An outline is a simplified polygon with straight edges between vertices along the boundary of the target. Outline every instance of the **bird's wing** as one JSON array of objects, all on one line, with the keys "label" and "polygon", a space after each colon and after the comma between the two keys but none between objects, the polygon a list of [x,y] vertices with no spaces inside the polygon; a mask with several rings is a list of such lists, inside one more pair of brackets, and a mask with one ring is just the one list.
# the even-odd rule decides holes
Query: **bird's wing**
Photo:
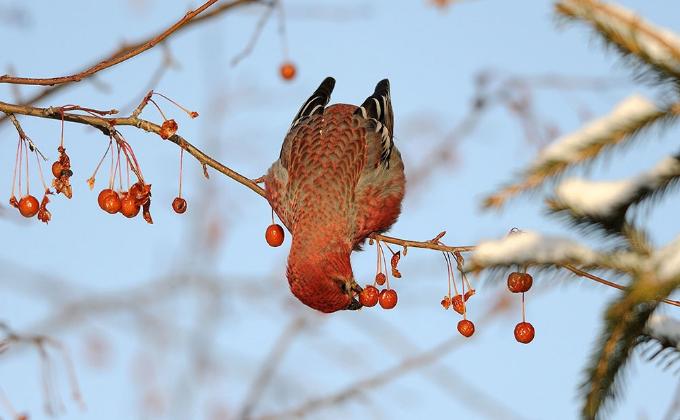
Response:
[{"label": "bird's wing", "polygon": [[289,183],[289,173],[290,167],[295,158],[294,153],[294,143],[301,138],[312,135],[312,131],[306,122],[311,118],[323,114],[325,107],[328,103],[335,84],[335,79],[327,76],[311,96],[304,103],[294,118],[282,146],[279,158],[272,166],[265,178],[267,197],[274,210],[286,226],[290,229],[293,222],[292,217],[294,211],[292,207],[295,193],[291,189]]},{"label": "bird's wing", "polygon": [[393,132],[394,120],[390,95],[390,88],[388,79],[384,79],[377,84],[373,94],[367,98],[359,108],[355,112],[355,116],[366,121],[376,134],[379,140],[380,163],[389,167],[391,153],[393,148]]},{"label": "bird's wing", "polygon": [[308,117],[314,115],[319,115],[323,114],[325,106],[327,105],[335,85],[335,79],[327,76],[316,90],[302,106],[294,118],[291,125],[291,129]]},{"label": "bird's wing", "polygon": [[353,210],[354,226],[354,241],[356,245],[364,240],[369,233],[385,231],[395,222],[401,210],[401,204],[404,194],[405,181],[403,164],[400,153],[394,144],[392,133],[394,120],[389,89],[389,81],[385,79],[378,83],[374,92],[355,112],[354,117],[360,126],[365,127],[366,159],[355,189]]}]

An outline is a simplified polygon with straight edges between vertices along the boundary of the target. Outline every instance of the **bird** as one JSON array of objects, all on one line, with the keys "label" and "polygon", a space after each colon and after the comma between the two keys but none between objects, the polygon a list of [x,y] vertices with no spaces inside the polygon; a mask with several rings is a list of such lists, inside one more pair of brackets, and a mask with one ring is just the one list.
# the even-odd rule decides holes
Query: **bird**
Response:
[{"label": "bird", "polygon": [[278,158],[263,177],[266,197],[273,210],[292,235],[292,242],[287,262],[286,276],[292,293],[304,304],[325,314],[343,310],[356,310],[362,307],[357,297],[362,289],[355,279],[350,260],[351,252],[358,250],[369,235],[386,231],[396,222],[400,214],[405,190],[404,167],[400,153],[394,143],[394,120],[388,78],[378,82],[373,93],[360,106],[339,103],[328,106],[335,83],[335,78],[327,77],[301,107],[295,116],[285,138]]}]

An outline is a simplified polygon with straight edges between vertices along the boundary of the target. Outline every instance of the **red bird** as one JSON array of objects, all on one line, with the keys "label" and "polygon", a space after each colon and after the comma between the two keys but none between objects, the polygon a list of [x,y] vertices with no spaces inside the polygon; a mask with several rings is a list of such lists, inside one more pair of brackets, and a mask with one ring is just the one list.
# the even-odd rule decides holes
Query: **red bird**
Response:
[{"label": "red bird", "polygon": [[291,291],[300,301],[314,309],[328,313],[346,309],[358,309],[362,306],[355,297],[362,290],[354,278],[349,256],[372,232],[383,232],[395,223],[400,213],[405,189],[404,167],[400,154],[393,142],[393,118],[388,79],[378,82],[373,94],[361,105],[335,104],[327,107],[336,80],[328,76],[303,105],[295,117],[282,146],[279,158],[271,167],[264,178],[267,200],[293,236],[287,269],[287,276]]}]

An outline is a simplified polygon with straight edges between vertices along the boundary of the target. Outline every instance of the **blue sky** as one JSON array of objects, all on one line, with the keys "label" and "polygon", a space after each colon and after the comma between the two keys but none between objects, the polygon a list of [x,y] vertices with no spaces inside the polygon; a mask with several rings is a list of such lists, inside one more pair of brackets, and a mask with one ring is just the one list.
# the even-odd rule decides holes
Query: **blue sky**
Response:
[{"label": "blue sky", "polygon": [[[284,276],[289,237],[281,248],[269,249],[262,237],[271,211],[264,200],[214,171],[208,181],[190,156],[185,161],[184,191],[190,210],[181,217],[169,208],[177,189],[178,148],[153,136],[130,129],[123,130],[153,187],[154,225],[103,214],[85,183],[108,141],[95,130],[68,124],[65,143],[74,164],[74,199],[55,198],[51,204],[53,219],[49,226],[21,220],[12,212],[3,212],[0,227],[6,246],[0,247],[0,318],[18,330],[37,330],[60,339],[71,351],[87,407],[83,412],[69,399],[63,370],[56,377],[67,409],[61,418],[206,418],[219,408],[234,416],[272,344],[291,319],[302,315],[313,324],[294,340],[254,413],[273,413],[345,387],[456,336],[456,318],[437,304],[446,291],[446,271],[440,254],[412,249],[400,265],[404,278],[394,282],[400,304],[391,312],[376,309],[318,317],[289,296]],[[285,36],[289,57],[298,67],[298,77],[290,84],[278,78],[278,67],[285,58],[275,12],[250,54],[235,67],[230,63],[248,42],[263,8],[243,9],[172,37],[168,45],[178,65],[163,78],[156,89],[202,115],[192,122],[165,104],[163,108],[178,120],[181,135],[225,164],[250,177],[261,176],[278,154],[284,134],[299,106],[326,75],[337,79],[332,102],[361,103],[383,77],[391,79],[396,141],[408,172],[427,163],[425,152],[438,145],[470,108],[476,74],[483,69],[516,76],[557,75],[605,78],[618,84],[607,90],[531,91],[540,117],[554,122],[562,133],[579,128],[583,112],[600,115],[634,91],[656,98],[664,92],[636,83],[615,54],[604,50],[582,26],[559,26],[553,16],[551,2],[466,1],[441,11],[425,2],[355,1],[284,1]],[[414,418],[456,413],[460,418],[485,418],[486,394],[524,418],[575,419],[579,405],[577,386],[600,327],[600,313],[617,292],[589,282],[551,274],[537,274],[535,292],[528,296],[528,316],[537,329],[536,341],[525,347],[511,337],[520,308],[478,328],[477,334],[426,369],[404,375],[341,406],[316,412],[309,418]],[[422,183],[408,190],[401,217],[390,233],[405,238],[428,239],[445,229],[449,245],[466,245],[505,234],[512,226],[580,237],[543,213],[540,195],[517,199],[503,213],[479,212],[480,199],[509,179],[535,156],[538,146],[527,141],[516,117],[495,106],[454,150],[455,163],[438,169]],[[26,11],[26,25],[2,24],[0,34],[5,41],[1,65],[27,76],[60,76],[98,59],[124,42],[141,39],[172,23],[192,5],[187,2],[133,1],[102,4],[88,1],[22,3],[4,0],[0,7],[16,6]],[[95,108],[120,108],[139,99],[163,55],[158,47],[96,77],[99,83],[83,82],[50,99],[42,105],[78,104]],[[55,321],[54,314],[62,303],[95,293],[104,296],[130,290],[153,290],[155,282],[171,278],[213,278],[222,293],[188,291],[129,303],[149,315],[148,319],[131,309],[94,311],[72,323]],[[622,398],[611,418],[662,418],[677,386],[678,378],[634,356]],[[16,407],[43,419],[39,362],[34,349],[23,349],[0,356],[0,386]],[[638,147],[617,153],[582,172],[600,180],[632,175],[675,150],[671,142],[678,130],[645,136]],[[665,199],[657,210],[644,213],[656,244],[664,244],[676,235],[677,199]],[[680,22],[665,1],[621,1],[651,21],[680,33]],[[25,130],[52,159],[60,136],[58,122],[21,119]],[[0,196],[9,197],[16,134],[8,124],[1,126]],[[478,292],[472,302],[473,315],[479,317],[503,288],[499,283],[475,277]],[[353,257],[354,274],[367,282],[374,274],[375,250],[370,247]],[[97,367],[87,357],[97,339],[106,344],[105,366]],[[197,375],[198,353],[217,363]],[[30,290],[34,280],[43,288],[57,284],[46,298]],[[208,231],[217,239],[218,247],[207,252]],[[161,411],[150,411],[143,399],[160,402]],[[13,100],[8,86],[0,86],[1,100]],[[143,116],[158,122],[156,111],[148,107]],[[482,402],[456,387],[467,385]],[[153,318],[163,326],[141,325]]]}]

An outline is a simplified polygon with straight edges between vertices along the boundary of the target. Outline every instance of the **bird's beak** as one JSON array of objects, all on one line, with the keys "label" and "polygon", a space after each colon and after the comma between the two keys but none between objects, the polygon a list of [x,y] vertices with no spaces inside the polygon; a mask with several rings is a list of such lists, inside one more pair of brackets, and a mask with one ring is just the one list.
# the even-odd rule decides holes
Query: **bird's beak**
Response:
[{"label": "bird's beak", "polygon": [[349,305],[346,309],[347,310],[358,310],[362,308],[363,307],[359,301],[354,297],[353,297],[350,304]]},{"label": "bird's beak", "polygon": [[357,297],[358,295],[362,290],[362,289],[353,279],[352,282],[352,287],[351,285],[350,295],[351,301],[346,310],[358,310],[362,308],[364,306],[358,301]]}]

